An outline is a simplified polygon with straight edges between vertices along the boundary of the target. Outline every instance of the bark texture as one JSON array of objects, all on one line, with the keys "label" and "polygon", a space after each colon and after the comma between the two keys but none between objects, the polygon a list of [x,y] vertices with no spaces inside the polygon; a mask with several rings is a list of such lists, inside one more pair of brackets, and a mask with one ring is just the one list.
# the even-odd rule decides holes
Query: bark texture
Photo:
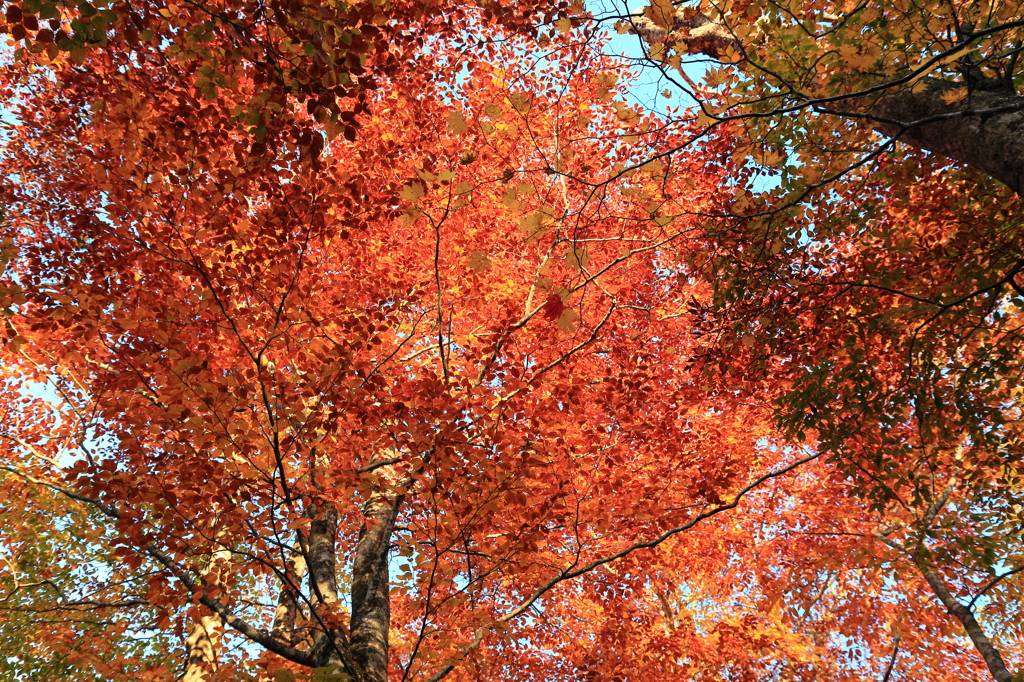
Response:
[{"label": "bark texture", "polygon": [[930,587],[946,608],[949,614],[956,618],[962,625],[991,672],[993,679],[999,682],[1013,682],[1013,676],[1008,670],[998,650],[994,647],[981,628],[974,616],[972,610],[959,602],[948,590],[940,577],[933,572],[922,567],[922,572]]},{"label": "bark texture", "polygon": [[182,682],[207,682],[212,679],[217,669],[217,645],[223,625],[222,621],[215,613],[202,616],[194,625],[185,643],[186,653],[186,667],[185,672],[181,679]]},{"label": "bark texture", "polygon": [[[336,543],[338,515],[332,504],[320,503],[317,507],[306,538],[305,554],[309,572],[310,588],[314,602],[314,620],[327,616],[333,604],[338,601],[338,591],[336,567]],[[344,646],[343,633],[328,625],[315,628],[312,654],[316,667],[332,667],[352,673],[342,655]]]},{"label": "bark texture", "polygon": [[871,114],[901,123],[880,123],[875,126],[878,131],[909,145],[935,153],[966,164],[995,178],[1018,194],[1024,194],[1024,98],[1004,89],[976,89],[958,103],[946,104],[941,95],[960,88],[960,84],[930,78],[926,87],[918,92],[903,92],[882,97],[868,110]]},{"label": "bark texture", "polygon": [[297,616],[300,610],[300,587],[307,571],[306,558],[301,552],[301,546],[297,542],[293,554],[287,562],[284,582],[280,593],[272,630],[272,636],[291,645],[295,644],[302,639],[301,633],[295,633],[295,627]]},{"label": "bark texture", "polygon": [[[1024,98],[1013,91],[1012,80],[985,78],[973,73],[964,73],[963,83],[928,78],[923,81],[924,87],[906,87],[869,101],[861,97],[825,104],[819,110],[836,114],[875,117],[874,130],[908,145],[935,153],[970,166],[1003,183],[1016,193],[1024,195]],[[630,18],[632,29],[648,43],[663,43],[681,53],[702,54],[720,60],[730,49],[737,54],[744,54],[744,46],[725,26],[691,9],[680,8],[667,29],[641,13]],[[960,101],[948,103],[942,97],[967,86],[969,91]],[[752,40],[763,40],[762,35],[756,33]]]},{"label": "bark texture", "polygon": [[[217,670],[218,648],[224,625],[222,618],[216,612],[206,612],[193,626],[185,643],[185,670],[180,682],[208,682],[213,679]],[[213,554],[208,565],[202,572],[204,580],[208,585],[216,585],[220,583],[219,575],[230,556],[228,549],[220,549]]]},{"label": "bark texture", "polygon": [[365,670],[366,682],[386,682],[388,662],[388,636],[390,628],[390,612],[388,550],[401,499],[379,491],[373,494],[364,507],[364,521],[361,527],[353,567],[352,591],[351,650],[354,661]]}]

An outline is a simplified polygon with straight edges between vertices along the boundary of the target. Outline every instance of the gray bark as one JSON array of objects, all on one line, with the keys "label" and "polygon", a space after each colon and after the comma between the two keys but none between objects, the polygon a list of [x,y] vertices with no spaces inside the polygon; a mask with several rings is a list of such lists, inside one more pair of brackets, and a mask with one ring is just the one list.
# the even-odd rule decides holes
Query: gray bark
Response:
[{"label": "gray bark", "polygon": [[376,490],[364,506],[364,521],[361,527],[353,568],[352,588],[351,651],[354,661],[364,670],[366,682],[386,682],[388,662],[388,638],[390,627],[390,613],[388,550],[401,499]]},{"label": "gray bark", "polygon": [[285,575],[278,602],[271,634],[276,638],[293,646],[302,637],[296,637],[295,626],[300,604],[300,586],[307,572],[306,560],[297,541],[293,554],[288,560],[285,567]]},{"label": "gray bark", "polygon": [[[316,612],[323,613],[338,601],[338,593],[336,566],[336,542],[338,519],[337,510],[330,504],[318,503],[306,539],[305,555],[309,573],[310,588]],[[334,628],[317,627],[314,631],[312,653],[315,667],[333,667],[341,671],[349,669],[341,654],[345,636]],[[362,680],[357,673],[356,678]]]},{"label": "gray bark", "polygon": [[1000,654],[987,637],[975,618],[972,610],[958,601],[947,589],[941,579],[933,572],[922,566],[922,572],[930,587],[946,608],[949,614],[956,618],[965,629],[973,644],[984,660],[994,679],[998,682],[1013,682],[1013,675],[1008,671]]},{"label": "gray bark", "polygon": [[[218,668],[218,660],[219,641],[222,635],[224,622],[218,613],[211,611],[201,616],[194,625],[185,643],[185,654],[186,658],[185,671],[180,682],[207,682],[212,679]],[[230,552],[225,548],[221,548],[211,556],[209,562],[202,572],[203,577],[207,584],[220,585],[220,572],[230,557]]]},{"label": "gray bark", "polygon": [[[1024,195],[1024,98],[1004,89],[976,89],[961,101],[951,105],[942,100],[942,94],[958,88],[960,84],[936,79],[929,79],[925,88],[918,92],[903,92],[882,97],[868,110],[870,114],[902,123],[879,123],[874,127],[880,132],[912,146],[942,155],[970,166],[1005,184],[1016,193]],[[916,123],[927,120],[932,122],[921,124]]]}]

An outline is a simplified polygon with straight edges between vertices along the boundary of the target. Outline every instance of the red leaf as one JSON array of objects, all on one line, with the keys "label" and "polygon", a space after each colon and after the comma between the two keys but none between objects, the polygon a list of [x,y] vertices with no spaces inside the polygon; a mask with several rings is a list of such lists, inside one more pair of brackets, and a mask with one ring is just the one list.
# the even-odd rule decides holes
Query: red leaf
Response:
[{"label": "red leaf", "polygon": [[544,316],[548,319],[553,321],[558,319],[562,314],[566,307],[563,302],[561,297],[557,294],[550,294],[543,308]]}]

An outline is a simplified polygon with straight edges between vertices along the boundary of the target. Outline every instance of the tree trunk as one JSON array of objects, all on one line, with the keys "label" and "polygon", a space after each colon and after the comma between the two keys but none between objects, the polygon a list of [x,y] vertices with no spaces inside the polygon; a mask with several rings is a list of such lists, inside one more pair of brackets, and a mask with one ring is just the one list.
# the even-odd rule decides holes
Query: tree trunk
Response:
[{"label": "tree trunk", "polygon": [[[875,130],[911,146],[945,156],[968,165],[998,180],[1020,195],[1024,195],[1024,98],[1013,92],[1012,81],[984,78],[977,74],[965,74],[964,84],[930,77],[923,81],[925,86],[882,95],[871,103],[862,99],[842,100],[816,107],[818,111],[839,115],[866,114],[891,121],[873,123]],[[718,60],[730,49],[742,55],[745,48],[729,29],[704,15],[681,7],[671,20],[671,26],[660,26],[641,12],[631,17],[632,29],[648,43],[663,42],[683,54],[703,54]],[[942,98],[970,83],[970,92],[958,102],[947,104]]]},{"label": "tree trunk", "polygon": [[221,632],[223,624],[220,618],[215,614],[211,613],[201,617],[193,627],[191,632],[185,643],[186,655],[186,667],[181,682],[210,682],[217,669],[217,645]]},{"label": "tree trunk", "polygon": [[[201,616],[194,625],[185,643],[185,671],[180,682],[208,682],[213,679],[217,670],[218,646],[223,629],[223,622],[219,615],[211,611]],[[230,557],[230,553],[225,547],[215,552],[211,557],[209,563],[202,572],[203,577],[207,584],[220,584],[219,574]]]},{"label": "tree trunk", "polygon": [[[1024,98],[1004,89],[977,89],[959,102],[949,105],[942,99],[942,95],[958,89],[961,84],[929,78],[926,87],[918,92],[902,92],[881,97],[868,111],[872,114],[902,123],[876,123],[875,129],[885,135],[895,137],[901,142],[959,161],[995,178],[1017,193],[1024,196]],[[922,125],[913,125],[918,121],[936,118],[945,117]]]},{"label": "tree trunk", "polygon": [[1013,677],[1007,669],[999,652],[991,643],[976,620],[971,609],[960,603],[947,589],[941,579],[933,572],[922,566],[921,570],[926,580],[945,607],[950,615],[954,617],[962,624],[975,647],[981,655],[992,675],[993,679],[999,682],[1013,682]]},{"label": "tree trunk", "polygon": [[389,570],[388,563],[389,545],[402,498],[376,490],[364,506],[364,521],[361,527],[353,568],[352,590],[351,651],[353,660],[365,670],[366,682],[386,682],[388,663],[388,638],[390,625]]},{"label": "tree trunk", "polygon": [[300,587],[307,571],[306,559],[302,553],[300,543],[296,542],[293,555],[287,561],[285,569],[285,576],[279,597],[272,630],[272,636],[290,645],[296,644],[302,638],[295,635],[295,624],[299,609]]},{"label": "tree trunk", "polygon": [[[336,542],[338,515],[334,506],[328,503],[318,502],[306,539],[305,553],[309,571],[310,589],[314,603],[314,620],[327,614],[338,599],[336,564]],[[342,650],[345,645],[343,633],[328,624],[322,624],[314,629],[313,654],[316,667],[332,667],[349,672],[362,682],[359,676],[349,669],[342,655]]]}]

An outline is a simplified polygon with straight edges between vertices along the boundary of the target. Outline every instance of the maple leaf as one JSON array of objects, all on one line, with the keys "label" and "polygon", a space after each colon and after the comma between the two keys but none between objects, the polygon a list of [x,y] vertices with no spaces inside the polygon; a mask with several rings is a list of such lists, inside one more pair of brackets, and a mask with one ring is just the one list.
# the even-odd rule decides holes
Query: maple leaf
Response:
[{"label": "maple leaf", "polygon": [[419,183],[412,183],[400,189],[399,196],[404,200],[411,203],[415,203],[426,194],[425,193],[423,185]]},{"label": "maple leaf", "polygon": [[942,101],[948,105],[952,105],[964,100],[968,94],[968,89],[964,86],[943,92],[941,96]]},{"label": "maple leaf", "polygon": [[558,318],[556,324],[559,330],[567,333],[572,332],[576,321],[580,318],[579,314],[572,310],[566,308]]},{"label": "maple leaf", "polygon": [[573,247],[565,254],[565,261],[568,266],[573,269],[580,270],[586,269],[590,262],[590,255],[588,250],[584,247]]},{"label": "maple leaf", "polygon": [[485,272],[491,269],[492,263],[486,252],[478,251],[472,251],[468,257],[468,263],[471,269],[477,272]]},{"label": "maple leaf", "polygon": [[448,115],[446,120],[448,131],[455,135],[460,135],[468,129],[468,125],[462,113],[457,111],[451,111]]},{"label": "maple leaf", "polygon": [[549,225],[553,214],[553,210],[549,208],[545,207],[532,212],[523,217],[519,223],[519,229],[526,233],[526,241],[531,242],[540,239],[547,234]]},{"label": "maple leaf", "polygon": [[545,318],[553,321],[558,320],[566,309],[566,307],[560,294],[554,293],[548,296],[545,303],[542,307],[542,311]]},{"label": "maple leaf", "polygon": [[674,22],[674,18],[676,10],[671,0],[652,0],[651,4],[645,7],[643,11],[643,15],[648,18],[661,28],[666,30],[670,28]]},{"label": "maple leaf", "polygon": [[521,114],[527,113],[530,109],[532,105],[531,97],[526,92],[518,92],[509,95],[509,102],[514,109]]}]

